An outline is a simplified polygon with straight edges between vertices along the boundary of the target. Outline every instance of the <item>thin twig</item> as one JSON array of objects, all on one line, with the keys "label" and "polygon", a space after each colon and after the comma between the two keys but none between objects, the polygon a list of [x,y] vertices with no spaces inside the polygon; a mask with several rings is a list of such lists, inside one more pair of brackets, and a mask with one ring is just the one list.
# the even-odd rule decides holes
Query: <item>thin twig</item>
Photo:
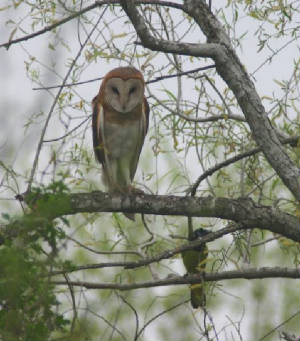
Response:
[{"label": "thin twig", "polygon": [[163,311],[156,315],[145,323],[143,327],[142,327],[137,335],[136,341],[147,327],[155,320],[165,314],[171,311],[184,304],[189,302],[190,301],[189,299],[184,301],[183,301]]},{"label": "thin twig", "polygon": [[138,340],[137,339],[137,337],[139,329],[139,320],[138,315],[136,310],[123,296],[119,295],[118,295],[121,299],[133,312],[135,316],[136,321],[136,325],[135,332],[134,341]]},{"label": "thin twig", "polygon": [[66,281],[70,291],[72,303],[73,311],[73,317],[71,325],[71,334],[73,333],[75,326],[75,325],[77,318],[77,313],[75,297],[73,288],[70,282],[68,275],[65,272],[63,275]]},{"label": "thin twig", "polygon": [[[86,84],[98,81],[103,79],[105,77],[98,77],[96,78],[91,79],[84,81],[76,82],[65,84],[62,86],[67,87],[72,87],[74,86]],[[52,85],[54,86],[38,87],[32,88],[32,90],[47,90],[51,89],[60,88],[62,85]]]},{"label": "thin twig", "polygon": [[254,243],[249,246],[254,247],[260,246],[275,240],[280,240],[278,239],[282,238],[282,236],[279,236],[271,238],[261,241],[261,242]]},{"label": "thin twig", "polygon": [[116,327],[109,321],[102,316],[96,313],[87,307],[86,310],[92,314],[96,316],[102,320],[109,326],[121,336],[122,340],[127,340],[126,336]]},{"label": "thin twig", "polygon": [[[54,109],[61,93],[64,87],[60,87],[55,97],[49,112],[46,119],[40,138],[35,156],[32,169],[30,175],[28,183],[27,192],[30,192],[33,180],[38,163],[39,156],[41,151],[45,134],[51,117],[54,111]],[[106,11],[107,7],[99,17],[97,22],[88,35],[84,43],[80,48],[76,56],[72,62],[63,80],[62,85],[66,82],[71,72],[82,52],[85,46],[89,40],[91,36],[97,27],[103,16]]]},{"label": "thin twig", "polygon": [[299,310],[287,319],[278,325],[269,332],[259,339],[258,341],[262,341],[264,339],[268,336],[270,335],[285,324],[287,323],[295,317],[300,314],[300,310]]},{"label": "thin twig", "polygon": [[158,104],[165,108],[167,110],[172,114],[180,117],[187,121],[198,123],[210,122],[214,122],[214,121],[231,119],[242,122],[245,122],[245,118],[241,115],[231,114],[233,115],[223,115],[225,114],[218,115],[214,115],[207,117],[202,118],[196,117],[197,118],[186,116],[188,115],[183,114],[172,109],[161,101],[148,90],[148,91]]},{"label": "thin twig", "polygon": [[[100,1],[98,0],[93,4],[67,17],[57,21],[53,24],[46,27],[38,31],[33,33],[7,42],[2,44],[0,44],[0,48],[4,46],[7,50],[11,45],[34,38],[47,32],[52,30],[57,27],[64,24],[81,15],[87,12],[92,10],[97,7],[100,7],[106,4],[114,4],[118,5],[120,1],[118,0],[108,0]],[[183,9],[182,5],[167,1],[151,0],[147,0],[141,1],[137,0],[135,5],[149,5],[154,4],[162,6],[174,8],[179,9]]]},{"label": "thin twig", "polygon": [[11,45],[15,44],[34,38],[45,33],[54,29],[59,26],[64,24],[77,17],[85,13],[86,12],[91,10],[100,5],[97,2],[85,8],[80,11],[73,14],[67,17],[55,22],[54,24],[47,26],[44,28],[38,31],[28,35],[24,36],[23,37],[8,41],[7,43],[0,44],[0,48],[4,46],[8,50]]},{"label": "thin twig", "polygon": [[[144,82],[147,84],[155,83],[165,79],[168,79],[180,76],[188,75],[195,72],[204,71],[213,68],[215,68],[215,64],[213,64],[207,66],[189,70],[175,74],[169,75],[165,75],[157,77],[149,81]],[[81,85],[101,80],[105,77],[98,77],[89,80],[71,83],[66,84],[62,85],[56,85],[45,87],[38,87],[31,89],[34,90],[46,90],[58,88],[62,87],[70,87],[74,86]]]},{"label": "thin twig", "polygon": [[63,139],[74,132],[76,130],[79,128],[90,119],[92,115],[89,115],[88,117],[75,127],[67,133],[64,135],[60,137],[52,139],[47,140],[43,140],[44,143],[53,142],[59,141],[59,140]]},{"label": "thin twig", "polygon": [[[186,192],[187,194],[191,193],[193,197],[196,193],[197,189],[202,181],[213,174],[217,171],[244,158],[254,155],[262,151],[261,148],[255,148],[251,150],[240,154],[239,154],[220,163],[219,163],[205,171],[202,175],[198,177],[198,178],[193,185],[188,188]],[[299,140],[299,136],[295,136],[290,138],[284,139],[280,142],[283,144],[290,144],[294,145]]]},{"label": "thin twig", "polygon": [[206,74],[203,74],[203,77],[208,81],[211,86],[215,91],[223,103],[228,112],[228,116],[231,117],[235,116],[232,112],[230,108],[227,104],[225,100],[220,92],[213,82],[212,82]]},{"label": "thin twig", "polygon": [[290,40],[281,47],[275,51],[274,51],[272,55],[270,56],[263,62],[251,73],[250,74],[251,77],[264,66],[267,62],[271,62],[272,58],[289,45],[289,44],[298,39],[297,35],[296,37]]},{"label": "thin twig", "polygon": [[213,65],[204,66],[206,67],[201,67],[194,69],[186,71],[180,72],[176,74],[172,75],[166,75],[157,77],[150,81],[145,82],[148,84],[154,83],[165,79],[167,79],[182,76],[201,71],[204,71],[210,69],[215,68],[215,64],[211,64]]},{"label": "thin twig", "polygon": [[152,257],[146,258],[136,261],[127,261],[99,263],[93,264],[88,264],[80,266],[73,267],[69,269],[56,270],[51,272],[51,276],[83,270],[99,269],[109,267],[124,267],[125,269],[129,269],[141,267],[146,266],[164,259],[168,259],[172,257],[177,254],[181,253],[184,251],[189,250],[221,237],[226,234],[234,232],[241,228],[233,225],[233,226],[226,227],[215,232],[212,232],[200,239],[200,238],[192,242],[187,243],[173,249],[167,250],[159,254]]},{"label": "thin twig", "polygon": [[206,308],[207,307],[203,307],[204,313],[203,319],[205,328],[205,336],[206,336],[208,341],[212,340],[209,337],[209,328],[207,328],[206,322],[207,316],[210,322],[215,335],[215,340],[218,341],[218,338],[213,319],[209,312]]},{"label": "thin twig", "polygon": [[127,250],[125,251],[101,251],[95,250],[87,246],[73,238],[69,236],[67,238],[69,239],[78,245],[91,252],[97,254],[114,255],[118,255],[118,254],[122,255],[129,254],[133,254],[143,258],[143,256],[140,252],[136,251]]},{"label": "thin twig", "polygon": [[188,240],[192,240],[193,236],[193,226],[192,217],[188,216],[187,219],[188,217]]},{"label": "thin twig", "polygon": [[146,241],[144,241],[140,247],[141,250],[150,246],[154,244],[155,242],[155,238],[154,234],[149,228],[147,223],[145,219],[145,215],[143,214],[141,214],[142,221],[143,225],[150,236]]}]

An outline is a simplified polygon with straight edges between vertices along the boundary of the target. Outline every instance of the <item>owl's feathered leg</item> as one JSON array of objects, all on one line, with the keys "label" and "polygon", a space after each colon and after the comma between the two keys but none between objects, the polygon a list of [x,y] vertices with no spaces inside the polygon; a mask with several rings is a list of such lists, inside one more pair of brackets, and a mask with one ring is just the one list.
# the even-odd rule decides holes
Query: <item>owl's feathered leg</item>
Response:
[{"label": "owl's feathered leg", "polygon": [[[132,193],[131,187],[132,188],[130,179],[129,175],[129,171],[127,171],[128,167],[127,168],[123,166],[124,161],[120,160],[110,160],[109,165],[109,171],[103,172],[103,181],[108,189],[110,193],[121,194],[128,194]],[[135,215],[132,213],[127,213],[123,212],[124,216],[133,221],[135,221]]]}]

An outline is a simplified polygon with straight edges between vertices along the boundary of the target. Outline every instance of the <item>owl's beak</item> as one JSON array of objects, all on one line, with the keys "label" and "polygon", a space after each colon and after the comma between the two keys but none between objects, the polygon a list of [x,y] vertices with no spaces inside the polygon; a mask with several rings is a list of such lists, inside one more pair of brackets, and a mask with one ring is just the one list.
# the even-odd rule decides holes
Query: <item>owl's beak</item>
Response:
[{"label": "owl's beak", "polygon": [[119,101],[120,99],[120,107],[122,111],[122,113],[125,113],[126,111],[126,104],[127,98],[124,96],[120,96]]}]

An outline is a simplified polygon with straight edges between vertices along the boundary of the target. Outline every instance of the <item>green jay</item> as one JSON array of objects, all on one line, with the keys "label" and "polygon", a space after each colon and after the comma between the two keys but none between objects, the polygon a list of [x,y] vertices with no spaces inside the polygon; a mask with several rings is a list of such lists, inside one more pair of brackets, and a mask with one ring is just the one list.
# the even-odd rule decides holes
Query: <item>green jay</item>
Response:
[{"label": "green jay", "polygon": [[[184,251],[182,253],[182,258],[183,262],[188,274],[193,274],[202,273],[205,271],[206,263],[208,255],[208,249],[206,244],[202,244],[202,245],[190,250]],[[189,287],[191,287],[191,304],[194,309],[200,307],[204,307],[206,303],[205,291],[204,290],[203,283],[198,284],[193,284]],[[190,241],[194,241],[199,238],[201,238],[211,232],[202,228],[198,228],[200,229],[195,230],[189,238]]]}]

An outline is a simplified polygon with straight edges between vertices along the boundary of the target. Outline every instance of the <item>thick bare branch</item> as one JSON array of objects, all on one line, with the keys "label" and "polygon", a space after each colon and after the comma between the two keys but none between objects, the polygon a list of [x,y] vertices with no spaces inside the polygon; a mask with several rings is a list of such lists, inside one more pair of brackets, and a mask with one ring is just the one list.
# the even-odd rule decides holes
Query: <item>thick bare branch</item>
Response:
[{"label": "thick bare branch", "polygon": [[[235,221],[244,228],[257,228],[266,229],[282,235],[295,241],[300,241],[300,229],[297,217],[293,216],[282,211],[268,206],[259,205],[249,198],[245,198],[231,199],[219,197],[185,197],[141,194],[139,195],[113,195],[97,191],[89,193],[76,193],[64,196],[64,198],[54,198],[55,194],[51,195],[51,202],[58,202],[63,200],[63,204],[55,206],[48,211],[52,214],[48,218],[52,219],[60,216],[85,212],[119,212],[138,213],[162,215],[178,215],[194,217],[212,217]],[[39,196],[38,199],[47,202],[47,197]],[[27,192],[24,199],[26,200]]]},{"label": "thick bare branch", "polygon": [[184,10],[192,17],[193,17],[206,36],[208,41],[212,43],[220,44],[225,47],[220,53],[217,53],[215,59],[217,71],[233,92],[240,106],[251,129],[255,141],[262,150],[268,161],[288,188],[299,201],[300,197],[299,170],[289,157],[282,145],[268,118],[265,110],[253,84],[248,74],[233,49],[228,36],[220,23],[210,10],[205,1],[189,0],[184,0]]},{"label": "thick bare branch", "polygon": [[280,278],[300,279],[300,269],[294,269],[276,267],[274,268],[264,267],[261,268],[251,268],[238,270],[226,271],[218,273],[210,273],[182,276],[172,276],[165,279],[145,282],[125,284],[113,283],[98,283],[78,281],[69,281],[68,283],[65,281],[52,281],[53,284],[58,285],[70,285],[83,287],[87,289],[106,289],[129,290],[144,288],[163,286],[203,283],[203,278],[206,282],[236,279],[247,279]]},{"label": "thick bare branch", "polygon": [[201,57],[215,58],[218,53],[221,46],[218,44],[205,44],[182,43],[154,38],[149,32],[148,28],[145,23],[143,17],[139,13],[133,0],[119,0],[124,10],[130,19],[138,35],[141,40],[143,46],[150,49],[154,51],[163,51],[168,53],[172,53],[186,55],[191,55]]},{"label": "thick bare branch", "polygon": [[71,211],[64,214],[72,214],[82,212],[121,212],[166,215],[179,215],[195,217],[214,217],[224,219],[232,220],[242,225],[246,228],[262,228],[283,235],[296,241],[300,241],[300,231],[298,218],[274,208],[267,206],[256,205],[251,199],[244,198],[234,199],[207,197],[201,198],[156,195],[114,196],[97,191],[90,193],[78,193],[70,195]]}]

